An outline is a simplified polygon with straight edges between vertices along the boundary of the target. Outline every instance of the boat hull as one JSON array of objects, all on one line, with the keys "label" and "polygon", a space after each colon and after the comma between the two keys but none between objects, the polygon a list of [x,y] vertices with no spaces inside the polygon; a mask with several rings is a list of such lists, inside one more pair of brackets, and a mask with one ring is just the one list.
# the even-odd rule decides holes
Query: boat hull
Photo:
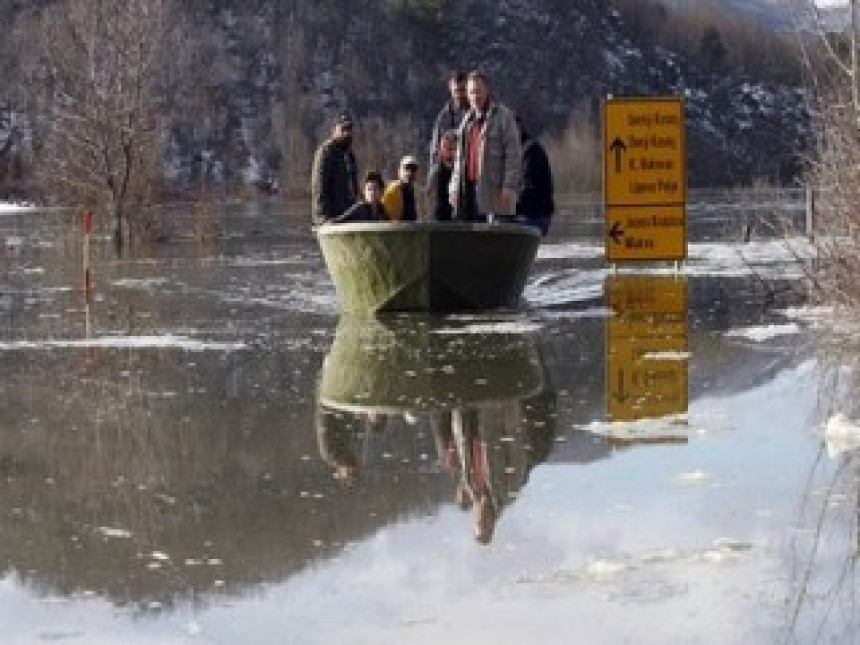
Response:
[{"label": "boat hull", "polygon": [[431,312],[474,311],[517,307],[539,244],[539,234],[533,227],[516,224],[416,223],[355,223],[320,226],[316,232],[326,264],[345,312],[369,314],[390,311],[418,311]]}]

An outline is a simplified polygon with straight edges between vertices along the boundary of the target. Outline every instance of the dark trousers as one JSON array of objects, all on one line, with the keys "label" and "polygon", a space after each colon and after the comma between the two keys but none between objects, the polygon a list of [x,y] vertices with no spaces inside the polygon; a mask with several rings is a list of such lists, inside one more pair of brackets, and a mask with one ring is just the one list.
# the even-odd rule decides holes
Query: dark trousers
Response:
[{"label": "dark trousers", "polygon": [[477,200],[476,183],[468,180],[464,180],[464,187],[462,196],[463,200],[460,210],[459,218],[463,220],[472,222],[479,221],[484,221],[485,218],[481,216],[478,210]]}]

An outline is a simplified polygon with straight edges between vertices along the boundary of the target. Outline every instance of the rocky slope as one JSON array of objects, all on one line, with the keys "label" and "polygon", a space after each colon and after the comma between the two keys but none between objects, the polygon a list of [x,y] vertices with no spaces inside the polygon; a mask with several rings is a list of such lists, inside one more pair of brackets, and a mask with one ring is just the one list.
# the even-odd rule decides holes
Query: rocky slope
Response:
[{"label": "rocky slope", "polygon": [[[635,40],[632,28],[602,0],[321,0],[312,4],[293,0],[207,0],[182,5],[187,35],[180,90],[171,96],[172,110],[166,148],[168,175],[180,186],[191,186],[202,171],[221,183],[252,182],[275,188],[285,177],[304,178],[312,149],[325,134],[332,113],[347,107],[382,138],[402,139],[411,147],[425,140],[433,117],[445,98],[444,76],[451,67],[480,67],[488,71],[501,98],[522,113],[537,132],[545,134],[568,127],[572,114],[578,115],[575,126],[599,128],[599,103],[607,95],[684,95],[688,120],[689,178],[691,186],[718,186],[762,179],[785,182],[796,176],[799,156],[810,146],[810,127],[802,90],[738,75],[709,73],[672,51]],[[25,155],[30,136],[22,136],[21,113],[0,91],[0,176],[12,157]]]}]

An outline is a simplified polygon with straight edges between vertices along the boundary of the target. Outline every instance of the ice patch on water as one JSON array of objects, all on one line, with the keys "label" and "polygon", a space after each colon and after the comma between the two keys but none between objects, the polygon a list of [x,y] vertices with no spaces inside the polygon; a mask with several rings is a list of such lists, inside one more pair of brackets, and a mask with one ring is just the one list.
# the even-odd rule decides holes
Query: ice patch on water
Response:
[{"label": "ice patch on water", "polygon": [[169,280],[166,278],[156,278],[140,279],[126,278],[113,281],[112,286],[123,288],[138,288],[149,289],[169,284]]},{"label": "ice patch on water", "polygon": [[795,323],[788,323],[786,324],[775,324],[737,329],[726,332],[726,337],[733,337],[742,338],[756,342],[763,342],[781,336],[792,335],[800,333],[801,329],[799,325]]},{"label": "ice patch on water", "polygon": [[800,306],[798,307],[790,307],[780,311],[781,314],[787,318],[812,323],[817,323],[821,322],[830,323],[835,315],[835,311],[833,307],[827,306]]},{"label": "ice patch on water", "polygon": [[132,532],[128,530],[124,529],[103,526],[97,528],[95,531],[107,538],[131,539],[132,535]]},{"label": "ice patch on water", "polygon": [[529,305],[537,307],[548,307],[598,299],[603,296],[603,281],[606,272],[601,270],[593,271],[572,270],[544,275],[529,283],[525,289],[524,296]]},{"label": "ice patch on water", "polygon": [[[705,276],[741,277],[753,274],[777,278],[800,277],[802,273],[801,261],[811,257],[815,250],[805,238],[796,238],[753,241],[746,243],[692,243],[688,245],[688,258],[682,263],[680,273],[690,276]],[[572,243],[568,244],[544,244],[539,248],[537,260],[598,259],[604,256],[604,247]],[[637,272],[652,274],[675,273],[674,265],[665,265],[657,267],[642,266],[637,268]]]},{"label": "ice patch on water", "polygon": [[521,321],[504,321],[501,322],[474,323],[459,327],[444,327],[433,330],[433,333],[443,335],[478,334],[526,334],[540,331],[542,327],[536,323]]},{"label": "ice patch on water", "polygon": [[691,471],[679,474],[677,478],[680,483],[688,485],[696,485],[706,483],[712,479],[712,475],[706,472],[699,470]]},{"label": "ice patch on water", "polygon": [[829,456],[834,458],[840,455],[856,451],[860,446],[860,423],[850,419],[844,413],[837,413],[826,421],[823,434]]},{"label": "ice patch on water", "polygon": [[0,201],[0,213],[12,213],[36,210],[37,207],[29,204]]},{"label": "ice patch on water", "polygon": [[540,261],[547,260],[572,259],[591,259],[604,257],[604,247],[602,246],[573,243],[566,243],[564,244],[543,244],[539,247],[536,260]]},{"label": "ice patch on water", "polygon": [[571,311],[559,310],[545,310],[539,312],[540,318],[548,320],[569,320],[593,318],[607,318],[611,317],[615,314],[610,308],[604,307],[594,307],[588,309]]},{"label": "ice patch on water", "polygon": [[686,414],[677,414],[653,418],[641,419],[633,421],[621,421],[609,422],[595,421],[585,426],[585,430],[593,435],[619,443],[677,443],[687,441],[689,432]]},{"label": "ice patch on water", "polygon": [[180,349],[188,351],[233,351],[248,348],[245,343],[231,342],[204,341],[182,336],[165,335],[161,336],[110,336],[85,339],[55,339],[35,341],[10,341],[0,342],[0,351],[10,351],[33,350],[87,348],[126,349]]},{"label": "ice patch on water", "polygon": [[712,565],[736,561],[754,549],[753,543],[731,537],[718,537],[708,546],[686,549],[670,547],[634,554],[622,554],[612,557],[592,558],[578,568],[554,571],[542,574],[520,574],[515,581],[520,584],[560,584],[580,582],[608,585],[617,585],[616,593],[624,595],[637,595],[645,586],[652,585],[655,590],[662,587],[661,581],[653,576],[659,572],[678,565],[687,567],[693,564]]},{"label": "ice patch on water", "polygon": [[660,360],[665,361],[682,361],[690,359],[690,352],[675,351],[663,351],[659,352],[652,352],[643,354],[640,356],[640,360],[651,360],[656,361]]}]

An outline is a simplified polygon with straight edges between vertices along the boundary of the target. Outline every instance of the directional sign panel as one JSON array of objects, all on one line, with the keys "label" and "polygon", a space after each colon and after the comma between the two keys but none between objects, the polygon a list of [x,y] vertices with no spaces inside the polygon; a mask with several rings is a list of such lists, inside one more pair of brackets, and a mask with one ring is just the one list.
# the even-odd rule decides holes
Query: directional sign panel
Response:
[{"label": "directional sign panel", "polygon": [[607,230],[606,249],[608,261],[629,260],[684,260],[687,254],[686,235],[686,210],[684,205],[628,207],[607,206],[605,208],[605,218]]},{"label": "directional sign panel", "polygon": [[[606,210],[606,251],[608,260],[678,260],[686,257],[686,161],[684,108],[681,98],[623,98],[606,100],[603,105],[604,147],[604,199]],[[624,226],[629,219],[639,231],[628,240]],[[651,220],[649,227],[634,224]],[[631,209],[627,215],[622,216],[619,209]]]},{"label": "directional sign panel", "polygon": [[610,421],[630,421],[645,418],[652,418],[686,412],[688,404],[688,361],[687,284],[685,278],[644,276],[609,276],[605,286],[606,300],[614,315],[607,321],[606,366],[607,413]]}]

